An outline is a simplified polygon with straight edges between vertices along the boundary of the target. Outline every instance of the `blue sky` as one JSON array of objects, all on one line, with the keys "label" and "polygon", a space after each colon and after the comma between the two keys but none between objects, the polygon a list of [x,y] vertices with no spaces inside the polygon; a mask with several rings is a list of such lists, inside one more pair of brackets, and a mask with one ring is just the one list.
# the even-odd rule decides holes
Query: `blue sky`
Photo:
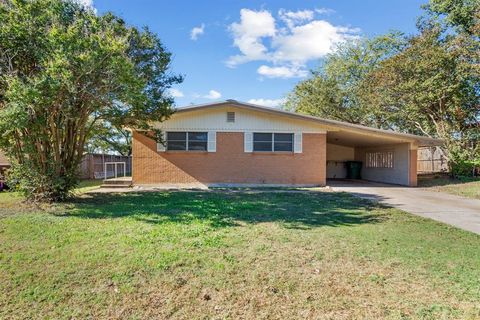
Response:
[{"label": "blue sky", "polygon": [[93,0],[93,5],[100,14],[110,10],[125,19],[129,24],[148,27],[159,35],[164,44],[173,54],[172,72],[185,74],[185,82],[172,90],[177,106],[229,99],[252,102],[270,106],[278,106],[295,85],[308,75],[308,70],[317,66],[322,58],[339,42],[348,41],[359,36],[372,36],[395,30],[411,33],[415,32],[416,19],[421,13],[420,6],[427,0],[362,0],[313,1],[303,0],[293,1],[277,0],[258,1],[208,0],[201,1],[131,0]]}]

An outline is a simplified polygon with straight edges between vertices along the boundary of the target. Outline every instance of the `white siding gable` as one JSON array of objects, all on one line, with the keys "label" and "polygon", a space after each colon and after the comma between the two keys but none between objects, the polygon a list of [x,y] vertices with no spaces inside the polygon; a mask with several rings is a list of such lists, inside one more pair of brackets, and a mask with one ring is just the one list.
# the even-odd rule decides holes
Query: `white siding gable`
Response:
[{"label": "white siding gable", "polygon": [[[292,132],[315,133],[326,133],[326,128],[320,124],[306,120],[296,119],[286,116],[266,113],[259,111],[242,109],[234,106],[230,107],[229,106],[174,114],[169,120],[161,123],[157,123],[156,127],[166,131],[170,130],[179,131],[209,131],[232,132],[243,132],[247,131],[254,132]],[[226,112],[235,112],[235,122],[227,122]]]}]

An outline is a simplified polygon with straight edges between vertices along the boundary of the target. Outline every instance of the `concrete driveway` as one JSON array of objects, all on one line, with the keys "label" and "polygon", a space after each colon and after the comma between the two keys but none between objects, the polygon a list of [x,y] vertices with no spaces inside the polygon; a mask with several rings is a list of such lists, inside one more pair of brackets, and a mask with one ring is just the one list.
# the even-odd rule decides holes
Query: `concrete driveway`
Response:
[{"label": "concrete driveway", "polygon": [[430,191],[422,188],[412,188],[362,181],[337,181],[333,180],[326,183],[335,191],[339,191],[348,192],[360,197],[374,200],[386,205],[401,209],[416,215],[428,218],[452,225],[475,233],[480,234],[480,200],[469,199],[441,192]]}]

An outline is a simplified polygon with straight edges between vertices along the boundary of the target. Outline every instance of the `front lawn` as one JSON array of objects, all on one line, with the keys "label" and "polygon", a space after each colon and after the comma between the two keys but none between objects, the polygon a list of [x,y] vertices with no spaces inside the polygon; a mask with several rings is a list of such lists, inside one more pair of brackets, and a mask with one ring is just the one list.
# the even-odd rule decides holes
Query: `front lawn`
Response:
[{"label": "front lawn", "polygon": [[323,192],[308,193],[276,192],[253,193],[219,191],[215,192],[186,192],[140,193],[83,195],[71,203],[55,206],[46,211],[22,208],[18,197],[0,196],[0,203],[9,198],[9,211],[0,216],[0,319],[7,319],[152,319],[359,319],[477,319],[480,315],[480,236],[392,209],[381,207],[343,193]]},{"label": "front lawn", "polygon": [[425,178],[419,177],[418,184],[419,187],[427,188],[434,191],[443,192],[465,197],[477,199],[480,199],[480,178],[472,178],[454,179],[449,177],[443,176],[440,176],[432,178]]}]

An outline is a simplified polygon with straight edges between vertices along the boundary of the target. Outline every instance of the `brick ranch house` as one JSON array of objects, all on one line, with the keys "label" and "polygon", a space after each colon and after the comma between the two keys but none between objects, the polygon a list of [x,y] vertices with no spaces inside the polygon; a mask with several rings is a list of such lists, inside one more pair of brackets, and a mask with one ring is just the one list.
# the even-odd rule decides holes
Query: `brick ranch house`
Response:
[{"label": "brick ranch house", "polygon": [[166,144],[160,144],[141,132],[133,130],[133,150],[132,181],[133,185],[183,185],[187,186],[244,185],[287,185],[324,186],[329,178],[346,178],[345,161],[362,161],[362,178],[366,180],[409,186],[417,186],[417,147],[441,145],[441,140],[378,129],[289,112],[231,100],[221,102],[178,108],[171,118],[164,122],[155,123],[155,127],[162,130]]}]

